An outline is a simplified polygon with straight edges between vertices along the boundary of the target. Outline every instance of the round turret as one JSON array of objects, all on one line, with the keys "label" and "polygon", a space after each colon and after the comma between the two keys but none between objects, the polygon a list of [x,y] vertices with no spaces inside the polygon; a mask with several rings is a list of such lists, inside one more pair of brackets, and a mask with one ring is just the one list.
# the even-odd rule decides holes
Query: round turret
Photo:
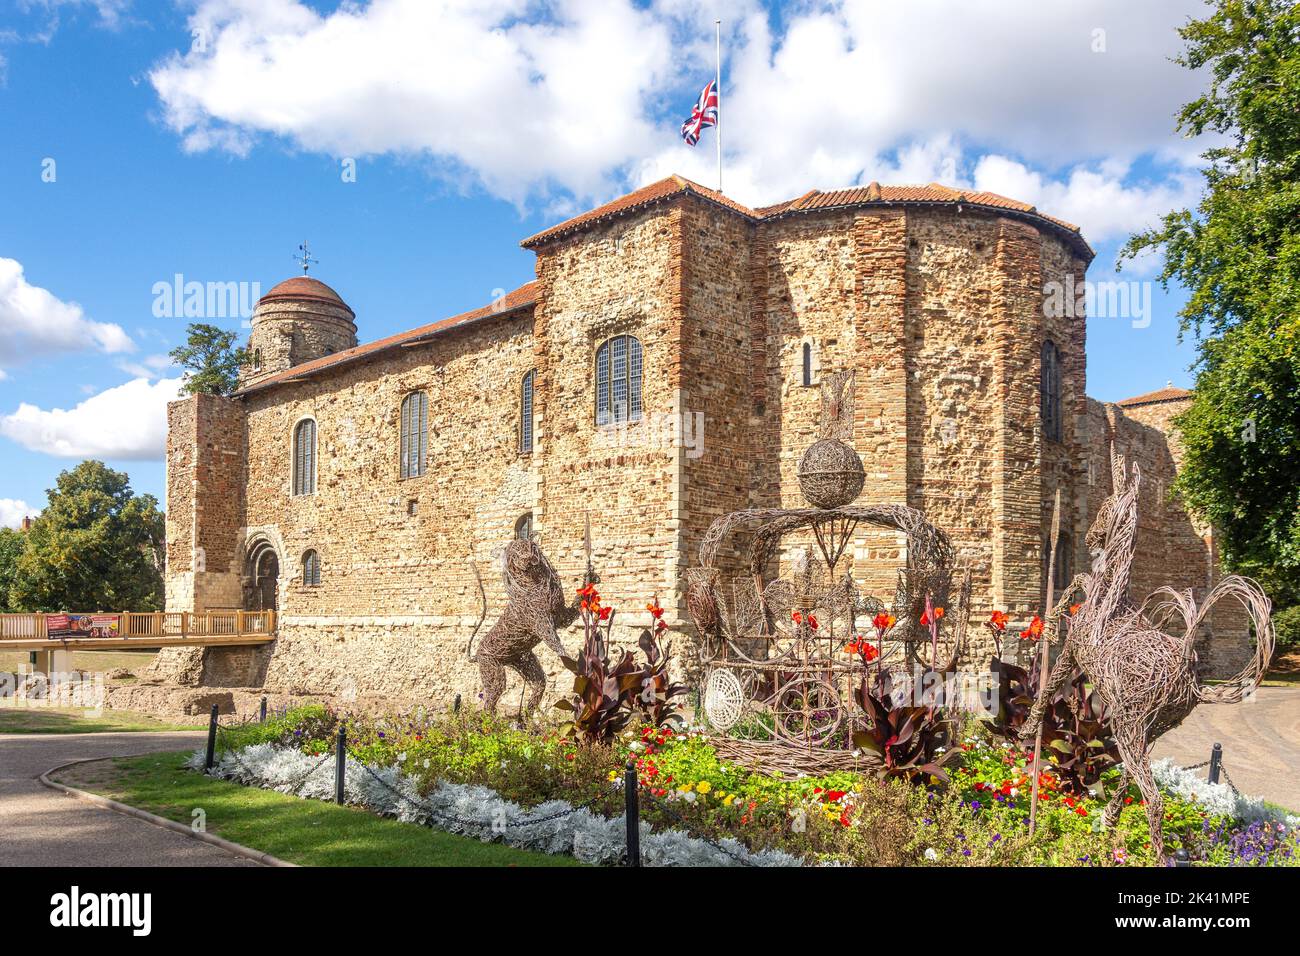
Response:
[{"label": "round turret", "polygon": [[303,275],[293,277],[278,284],[261,297],[252,315],[252,329],[249,340],[249,364],[245,369],[241,384],[250,385],[268,376],[358,345],[354,312],[333,289],[316,279]]}]

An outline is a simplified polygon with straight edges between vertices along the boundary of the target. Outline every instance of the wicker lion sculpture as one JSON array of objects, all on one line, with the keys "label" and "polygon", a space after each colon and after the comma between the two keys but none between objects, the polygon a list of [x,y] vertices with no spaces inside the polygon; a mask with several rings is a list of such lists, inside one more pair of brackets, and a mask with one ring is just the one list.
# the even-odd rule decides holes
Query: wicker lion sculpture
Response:
[{"label": "wicker lion sculpture", "polygon": [[[1089,550],[1096,555],[1091,572],[1077,575],[1050,613],[1050,638],[1079,590],[1083,596],[1057,660],[1021,732],[1022,739],[1033,741],[1049,700],[1078,665],[1105,702],[1122,763],[1121,780],[1103,815],[1103,827],[1114,826],[1130,782],[1137,783],[1146,804],[1152,850],[1158,859],[1163,858],[1163,801],[1150,768],[1149,748],[1159,736],[1181,723],[1199,703],[1233,703],[1241,701],[1258,685],[1271,658],[1274,642],[1270,616],[1271,602],[1254,581],[1234,575],[1221,579],[1198,606],[1191,590],[1157,589],[1139,607],[1128,596],[1134,555],[1140,470],[1135,463],[1129,474],[1124,458],[1112,453],[1113,494],[1102,505],[1086,537]],[[1255,632],[1255,653],[1241,672],[1222,684],[1207,687],[1199,679],[1194,641],[1213,604],[1229,596],[1244,606]],[[1174,637],[1162,629],[1178,617],[1184,632]]]},{"label": "wicker lion sculpture", "polygon": [[[484,691],[484,707],[494,713],[505,688],[507,667],[517,672],[531,692],[520,716],[533,713],[544,694],[546,683],[545,673],[533,649],[542,641],[561,657],[568,656],[557,635],[557,629],[568,626],[578,615],[578,604],[566,605],[559,576],[536,543],[516,538],[505,548],[502,560],[502,573],[508,600],[506,607],[470,659],[478,664]],[[466,651],[472,650],[473,634]]]}]

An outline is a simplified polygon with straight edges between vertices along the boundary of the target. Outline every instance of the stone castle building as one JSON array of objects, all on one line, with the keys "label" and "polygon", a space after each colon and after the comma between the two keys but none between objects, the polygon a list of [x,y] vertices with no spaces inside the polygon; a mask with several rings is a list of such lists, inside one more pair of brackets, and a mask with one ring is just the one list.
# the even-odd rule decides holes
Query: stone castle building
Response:
[{"label": "stone castle building", "polygon": [[[586,521],[603,594],[626,626],[647,625],[646,603],[658,595],[672,624],[687,632],[685,574],[710,523],[722,513],[750,507],[802,507],[795,472],[799,454],[816,439],[820,377],[832,370],[856,369],[854,445],[868,472],[860,502],[910,504],[948,532],[974,583],[977,621],[995,606],[1021,622],[1042,609],[1051,505],[1058,488],[1064,496],[1060,578],[1087,566],[1084,532],[1110,487],[1109,444],[1141,463],[1144,478],[1135,590],[1140,597],[1161,584],[1203,587],[1215,575],[1214,541],[1167,496],[1181,453],[1168,423],[1190,394],[1170,388],[1112,405],[1086,397],[1085,322],[1048,307],[1048,289],[1071,278],[1078,288],[1093,254],[1076,227],[1008,198],[929,185],[814,192],[757,210],[679,177],[670,177],[523,240],[536,255],[536,279],[488,306],[360,346],[356,316],[333,289],[308,276],[290,278],[262,297],[253,315],[249,367],[233,397],[191,396],[168,409],[167,609],[276,608],[279,639],[267,650],[166,651],[159,664],[191,683],[428,701],[479,689],[464,646],[481,612],[476,567],[487,589],[488,627],[504,602],[494,554],[514,535],[533,533],[568,585],[580,584]],[[852,547],[852,571],[867,591],[888,597],[901,554],[896,535],[863,530]],[[1216,621],[1201,649],[1215,666],[1234,667],[1240,629]],[[540,652],[553,682],[560,662]]]}]

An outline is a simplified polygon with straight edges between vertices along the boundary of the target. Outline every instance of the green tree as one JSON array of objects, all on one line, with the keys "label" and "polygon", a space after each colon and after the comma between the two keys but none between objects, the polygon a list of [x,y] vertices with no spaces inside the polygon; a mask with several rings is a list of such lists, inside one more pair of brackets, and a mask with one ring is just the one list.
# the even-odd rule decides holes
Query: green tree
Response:
[{"label": "green tree", "polygon": [[188,372],[182,391],[192,394],[228,395],[237,389],[240,369],[249,361],[247,349],[235,346],[236,333],[207,324],[195,323],[187,326],[187,343],[170,351],[170,358]]},{"label": "green tree", "polygon": [[10,528],[0,528],[0,613],[8,613],[19,609],[10,605],[10,590],[16,571],[18,560],[24,549],[25,537],[22,533]]},{"label": "green tree", "polygon": [[127,476],[96,461],[86,461],[59,475],[55,488],[48,491],[48,507],[31,523],[10,589],[10,603],[25,611],[155,611],[163,608],[164,517],[153,495],[134,495]]},{"label": "green tree", "polygon": [[1173,210],[1156,228],[1132,237],[1121,252],[1121,260],[1151,251],[1162,258],[1161,282],[1180,282],[1190,293],[1181,315],[1183,333],[1194,332],[1200,340],[1194,401],[1178,421],[1187,450],[1176,488],[1190,506],[1218,529],[1225,566],[1258,576],[1283,604],[1300,599],[1300,6],[1281,0],[1220,0],[1209,17],[1190,22],[1179,31],[1186,44],[1178,63],[1207,73],[1208,91],[1180,110],[1178,127],[1188,135],[1212,134],[1217,144],[1205,152],[1205,188],[1196,210]]}]

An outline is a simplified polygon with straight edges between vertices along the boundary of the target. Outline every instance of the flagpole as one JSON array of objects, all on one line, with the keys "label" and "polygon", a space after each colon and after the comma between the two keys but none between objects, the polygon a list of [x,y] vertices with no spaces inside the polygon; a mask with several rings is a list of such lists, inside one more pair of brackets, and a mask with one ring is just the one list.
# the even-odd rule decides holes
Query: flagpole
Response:
[{"label": "flagpole", "polygon": [[721,73],[720,40],[720,19],[715,19],[715,62],[716,66],[715,81],[715,93],[717,97],[717,122],[715,130],[715,139],[717,159],[718,193],[722,193],[722,158],[721,135],[721,85],[720,81]]}]

